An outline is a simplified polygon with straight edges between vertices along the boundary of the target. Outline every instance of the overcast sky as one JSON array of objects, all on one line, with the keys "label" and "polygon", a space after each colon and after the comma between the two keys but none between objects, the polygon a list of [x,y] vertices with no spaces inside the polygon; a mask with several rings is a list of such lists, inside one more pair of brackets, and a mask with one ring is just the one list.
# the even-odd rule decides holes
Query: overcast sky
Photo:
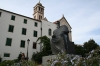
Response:
[{"label": "overcast sky", "polygon": [[[50,22],[53,22],[61,18],[64,13],[64,15],[65,17],[71,26],[72,28],[72,40],[77,44],[82,44],[90,39],[94,39],[100,46],[100,0],[42,0],[40,1],[42,4],[45,8],[44,14]],[[0,0],[0,8],[3,9],[13,12],[23,15],[30,17],[33,17],[33,8],[39,1],[40,0]]]}]

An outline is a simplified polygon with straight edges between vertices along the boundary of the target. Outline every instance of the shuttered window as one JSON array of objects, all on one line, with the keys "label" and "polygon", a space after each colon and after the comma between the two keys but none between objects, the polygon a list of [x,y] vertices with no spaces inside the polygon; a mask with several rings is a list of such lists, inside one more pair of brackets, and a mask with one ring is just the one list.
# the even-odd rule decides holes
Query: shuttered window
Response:
[{"label": "shuttered window", "polygon": [[10,57],[10,53],[4,53],[4,57]]},{"label": "shuttered window", "polygon": [[11,46],[12,40],[11,38],[7,38],[6,41],[6,46]]},{"label": "shuttered window", "polygon": [[27,24],[27,19],[24,19],[24,23]]},{"label": "shuttered window", "polygon": [[11,17],[11,20],[15,20],[15,16],[13,14]]},{"label": "shuttered window", "polygon": [[14,28],[14,26],[13,25],[9,25],[8,33],[9,32],[13,32]]},{"label": "shuttered window", "polygon": [[37,37],[37,31],[34,31],[34,37]]},{"label": "shuttered window", "polygon": [[2,13],[3,12],[0,12],[0,18]]},{"label": "shuttered window", "polygon": [[25,41],[23,40],[21,40],[20,47],[25,48]]},{"label": "shuttered window", "polygon": [[36,49],[36,44],[37,46],[36,42],[33,42],[33,49]]},{"label": "shuttered window", "polygon": [[26,35],[26,30],[27,32],[26,28],[22,28],[22,35]]},{"label": "shuttered window", "polygon": [[53,35],[52,34],[52,30],[50,28],[48,31],[49,36]]}]

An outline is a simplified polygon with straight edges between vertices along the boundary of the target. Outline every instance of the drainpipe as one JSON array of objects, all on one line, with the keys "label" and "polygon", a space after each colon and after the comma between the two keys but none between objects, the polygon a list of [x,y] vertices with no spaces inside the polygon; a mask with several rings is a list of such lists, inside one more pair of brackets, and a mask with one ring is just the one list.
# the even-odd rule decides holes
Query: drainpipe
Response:
[{"label": "drainpipe", "polygon": [[[40,27],[41,33],[41,38],[42,36],[42,20],[41,23],[41,29]],[[42,50],[42,42],[40,45],[40,53]]]}]

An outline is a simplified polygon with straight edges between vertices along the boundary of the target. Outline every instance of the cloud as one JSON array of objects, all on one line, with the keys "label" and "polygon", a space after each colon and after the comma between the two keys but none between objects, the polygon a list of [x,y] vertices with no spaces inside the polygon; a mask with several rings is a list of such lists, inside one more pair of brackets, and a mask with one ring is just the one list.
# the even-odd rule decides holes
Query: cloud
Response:
[{"label": "cloud", "polygon": [[[92,38],[98,42],[96,43],[99,43],[100,35],[100,34],[98,35],[93,32],[91,32],[99,29],[100,29],[100,12],[96,12],[88,16],[88,14],[85,18],[84,13],[85,15],[87,11],[80,10],[82,11],[78,12],[79,13],[75,16],[71,18],[70,17],[71,22],[75,22],[71,24],[73,28],[72,30],[73,34],[72,33],[73,36],[72,37],[74,42],[79,44],[83,44],[83,43],[91,38]],[[99,31],[95,31],[97,32]]]}]

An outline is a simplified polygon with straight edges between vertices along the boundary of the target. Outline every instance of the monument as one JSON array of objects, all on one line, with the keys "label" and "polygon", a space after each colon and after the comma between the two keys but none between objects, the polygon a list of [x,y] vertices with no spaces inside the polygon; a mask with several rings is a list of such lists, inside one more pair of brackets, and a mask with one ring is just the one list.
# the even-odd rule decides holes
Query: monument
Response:
[{"label": "monument", "polygon": [[51,41],[51,46],[52,54],[58,54],[60,52],[64,51],[68,54],[75,54],[75,51],[74,42],[71,42],[69,39],[68,33],[71,32],[67,29],[69,28],[65,25],[60,26],[60,22],[58,20],[57,25],[57,29],[53,31],[53,35]]},{"label": "monument", "polygon": [[[47,60],[52,59],[54,59],[59,52],[61,52],[62,54],[63,51],[67,53],[68,54],[75,54],[75,49],[74,42],[71,42],[69,39],[69,35],[67,34],[71,31],[69,31],[67,26],[65,25],[60,26],[60,22],[58,20],[57,25],[57,30],[56,28],[53,32],[53,35],[51,41],[50,41],[52,53],[53,55],[48,56],[44,56],[42,59],[42,65],[45,66],[46,66],[47,62]],[[52,65],[51,64],[51,66],[52,66]]]}]

